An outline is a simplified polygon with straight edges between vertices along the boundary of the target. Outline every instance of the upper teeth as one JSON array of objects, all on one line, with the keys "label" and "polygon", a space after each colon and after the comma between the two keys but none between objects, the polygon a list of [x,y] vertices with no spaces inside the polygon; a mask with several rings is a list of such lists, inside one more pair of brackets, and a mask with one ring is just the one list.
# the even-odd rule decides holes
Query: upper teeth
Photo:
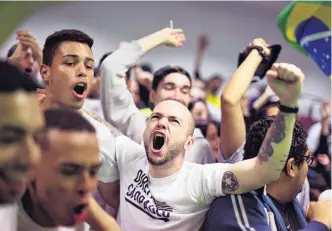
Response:
[{"label": "upper teeth", "polygon": [[162,134],[158,134],[157,132],[156,136],[163,137],[163,135]]},{"label": "upper teeth", "polygon": [[84,87],[84,83],[79,83],[76,85],[83,87]]}]

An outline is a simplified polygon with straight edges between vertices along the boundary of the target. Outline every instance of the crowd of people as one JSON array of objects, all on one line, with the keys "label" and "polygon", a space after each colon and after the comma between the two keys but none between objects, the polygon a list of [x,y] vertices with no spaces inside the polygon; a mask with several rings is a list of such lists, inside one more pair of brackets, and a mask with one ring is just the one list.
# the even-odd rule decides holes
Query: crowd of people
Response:
[{"label": "crowd of people", "polygon": [[129,42],[122,42],[117,50],[105,52],[99,62],[95,61],[92,49],[95,40],[81,30],[69,29],[57,31],[47,37],[42,49],[31,31],[23,30],[17,31],[17,41],[0,62],[0,222],[2,231],[108,231],[119,230],[130,231],[177,230],[186,231],[203,230],[207,231],[226,230],[293,231],[297,230],[316,231],[331,230],[331,107],[327,99],[321,103],[321,120],[307,131],[297,119],[299,101],[306,76],[299,67],[289,63],[272,63],[264,74],[269,84],[254,97],[247,94],[258,68],[271,58],[271,46],[262,37],[249,41],[243,53],[246,57],[226,83],[224,76],[216,74],[206,80],[201,69],[204,53],[209,44],[207,36],[201,36],[198,41],[193,73],[179,66],[169,65],[154,71],[150,63],[143,63],[139,60],[152,50],[161,46],[180,47],[185,43],[186,35],[182,29],[168,27]]}]

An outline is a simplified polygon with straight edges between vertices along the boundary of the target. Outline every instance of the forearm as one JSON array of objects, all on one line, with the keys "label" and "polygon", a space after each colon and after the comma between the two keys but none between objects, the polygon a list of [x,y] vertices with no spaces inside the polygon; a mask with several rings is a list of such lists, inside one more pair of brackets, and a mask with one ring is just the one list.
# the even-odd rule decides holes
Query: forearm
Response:
[{"label": "forearm", "polygon": [[119,231],[120,229],[114,218],[107,214],[98,204],[94,199],[91,199],[89,207],[89,212],[87,220],[87,223],[92,227],[90,228],[96,231]]},{"label": "forearm", "polygon": [[242,64],[238,68],[233,75],[225,87],[221,96],[221,99],[223,103],[222,105],[229,105],[240,104],[241,97],[242,97],[248,88],[250,84],[258,66],[261,63],[262,59],[257,50],[252,50],[248,56]]},{"label": "forearm", "polygon": [[275,118],[273,123],[269,129],[267,134],[260,149],[258,156],[256,157],[259,161],[260,164],[257,167],[256,171],[260,173],[261,179],[257,179],[258,181],[261,180],[265,182],[262,186],[270,182],[278,179],[287,159],[290,150],[296,118],[296,114],[292,113],[287,113],[279,112]]},{"label": "forearm", "polygon": [[155,48],[160,45],[162,45],[165,41],[165,37],[162,31],[158,31],[154,33],[149,35],[142,38],[137,41],[140,46],[144,52],[145,53]]},{"label": "forearm", "polygon": [[227,84],[221,96],[222,106],[221,110],[222,112],[220,144],[220,149],[224,159],[228,159],[240,146],[244,141],[246,133],[246,128],[241,107],[241,98],[249,86],[251,82],[255,72],[262,59],[256,50],[252,50],[248,57],[246,59],[240,66],[233,75],[230,80]]},{"label": "forearm", "polygon": [[195,78],[199,80],[202,79],[201,76],[201,66],[202,60],[204,53],[204,51],[199,49],[198,47],[198,49],[195,57],[194,70],[195,74]]},{"label": "forearm", "polygon": [[269,96],[263,93],[253,104],[253,108],[256,110],[258,110],[268,101],[269,97]]},{"label": "forearm", "polygon": [[220,137],[220,150],[223,156],[224,160],[226,160],[232,156],[234,152],[236,152],[243,142],[244,142],[246,134],[246,130],[245,119],[244,121],[242,110],[240,105],[236,106],[221,110],[222,116],[221,124],[220,128],[221,130]]},{"label": "forearm", "polygon": [[[223,176],[222,185],[224,193],[233,194],[239,194],[260,188],[269,183],[278,179],[285,163],[287,159],[290,148],[296,116],[295,114],[286,114],[280,113],[276,116],[275,120],[269,129],[257,157],[239,162],[230,166]],[[231,184],[228,183],[230,179]]]},{"label": "forearm", "polygon": [[138,61],[144,54],[144,52],[140,46],[135,40],[126,46],[120,48],[111,55],[106,58],[101,66],[101,100],[105,119],[119,129],[124,134],[128,136],[137,142],[141,141],[142,128],[132,125],[134,119],[141,122],[136,124],[144,124],[145,120],[144,115],[140,118],[140,113],[134,102],[133,98],[127,87],[124,76],[128,69]]}]

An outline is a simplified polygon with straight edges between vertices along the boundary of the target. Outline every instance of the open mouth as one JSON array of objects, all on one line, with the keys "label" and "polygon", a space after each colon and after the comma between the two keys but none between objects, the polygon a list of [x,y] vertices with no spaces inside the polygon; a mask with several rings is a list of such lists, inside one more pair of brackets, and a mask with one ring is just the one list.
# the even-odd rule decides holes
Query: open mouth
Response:
[{"label": "open mouth", "polygon": [[77,84],[76,84],[74,88],[74,91],[77,95],[82,96],[84,93],[87,87],[86,83],[81,82]]},{"label": "open mouth", "polygon": [[164,134],[162,133],[157,132],[153,134],[153,149],[157,151],[161,150],[165,143],[166,138]]},{"label": "open mouth", "polygon": [[26,68],[25,71],[28,75],[29,74],[32,72],[32,69],[30,68]]},{"label": "open mouth", "polygon": [[86,219],[87,213],[87,204],[81,204],[73,208],[73,212],[74,218],[76,221],[84,221]]}]

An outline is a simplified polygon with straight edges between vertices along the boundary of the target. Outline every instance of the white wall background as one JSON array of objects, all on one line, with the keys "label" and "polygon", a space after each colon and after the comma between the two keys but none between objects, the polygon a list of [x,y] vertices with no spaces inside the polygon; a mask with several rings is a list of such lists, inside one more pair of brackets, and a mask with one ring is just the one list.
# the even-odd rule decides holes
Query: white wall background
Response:
[{"label": "white wall background", "polygon": [[[178,64],[191,71],[193,67],[197,36],[203,33],[209,36],[210,44],[203,61],[202,71],[205,77],[216,72],[223,74],[227,79],[236,69],[238,52],[254,38],[261,37],[271,44],[279,43],[284,47],[278,61],[295,63],[306,73],[304,92],[323,97],[331,98],[331,81],[323,75],[314,62],[289,46],[285,41],[276,25],[276,17],[289,2],[70,2],[60,2],[54,5],[42,9],[25,21],[19,28],[25,28],[34,33],[42,46],[47,36],[57,30],[68,28],[81,29],[94,38],[95,42],[93,50],[97,61],[107,51],[111,51],[116,49],[121,40],[129,41],[148,34],[169,25],[169,20],[173,19],[175,27],[183,28],[187,36],[187,40],[184,47],[178,49],[163,47],[156,49],[143,58],[143,61],[150,61],[155,69],[168,64]],[[14,32],[8,40],[0,49],[0,56],[6,55],[8,49],[15,41]]]}]

